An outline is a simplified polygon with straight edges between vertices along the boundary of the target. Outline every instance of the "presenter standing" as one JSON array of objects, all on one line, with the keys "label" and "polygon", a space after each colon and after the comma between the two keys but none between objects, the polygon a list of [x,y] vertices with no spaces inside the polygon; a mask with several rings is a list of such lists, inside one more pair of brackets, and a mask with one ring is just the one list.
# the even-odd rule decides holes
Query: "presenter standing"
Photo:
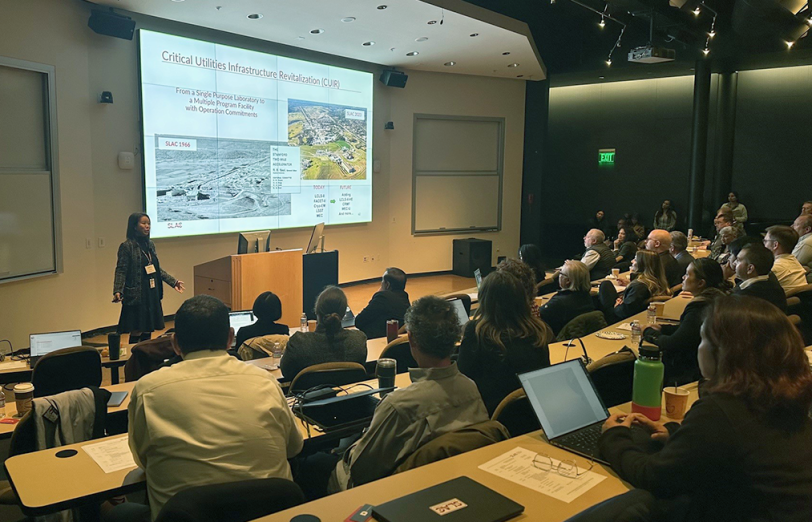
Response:
[{"label": "presenter standing", "polygon": [[117,329],[118,333],[130,333],[130,343],[148,339],[153,331],[164,328],[163,313],[161,303],[163,295],[162,280],[182,294],[185,288],[183,282],[174,278],[161,268],[157,256],[154,243],[150,239],[150,218],[146,214],[138,212],[129,215],[126,239],[119,247],[114,282],[114,303],[122,303],[122,308]]}]

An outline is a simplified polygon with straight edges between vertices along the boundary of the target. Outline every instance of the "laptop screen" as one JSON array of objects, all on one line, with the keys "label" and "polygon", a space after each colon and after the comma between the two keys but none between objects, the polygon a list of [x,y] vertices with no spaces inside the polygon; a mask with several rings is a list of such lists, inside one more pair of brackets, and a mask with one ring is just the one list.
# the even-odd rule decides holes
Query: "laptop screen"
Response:
[{"label": "laptop screen", "polygon": [[520,381],[548,439],[552,439],[606,419],[609,414],[598,395],[583,363],[580,359],[576,359],[519,375]]},{"label": "laptop screen", "polygon": [[477,290],[478,292],[481,288],[482,279],[481,272],[481,271],[478,267],[474,272],[475,279],[476,281]]},{"label": "laptop screen", "polygon": [[355,317],[350,307],[348,305],[347,307],[345,315],[342,320],[342,328],[349,328],[355,326]]},{"label": "laptop screen", "polygon": [[34,334],[30,334],[30,355],[33,357],[43,356],[54,351],[65,348],[82,346],[81,333],[78,329],[73,331],[57,332],[50,333]]},{"label": "laptop screen", "polygon": [[249,311],[243,312],[233,312],[229,314],[229,319],[230,325],[234,330],[236,334],[242,326],[247,326],[255,322],[254,318],[253,313]]},{"label": "laptop screen", "polygon": [[450,301],[453,306],[459,320],[460,324],[463,329],[469,320],[468,314],[466,313],[464,305],[461,299],[454,299]]}]

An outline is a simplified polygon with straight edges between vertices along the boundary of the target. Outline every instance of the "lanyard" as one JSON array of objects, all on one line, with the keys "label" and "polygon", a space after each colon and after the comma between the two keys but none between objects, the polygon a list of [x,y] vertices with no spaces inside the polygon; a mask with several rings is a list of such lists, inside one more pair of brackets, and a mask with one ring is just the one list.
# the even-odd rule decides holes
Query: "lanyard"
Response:
[{"label": "lanyard", "polygon": [[140,249],[141,251],[147,259],[149,265],[150,264],[151,266],[152,262],[151,254],[147,252],[142,249]]}]

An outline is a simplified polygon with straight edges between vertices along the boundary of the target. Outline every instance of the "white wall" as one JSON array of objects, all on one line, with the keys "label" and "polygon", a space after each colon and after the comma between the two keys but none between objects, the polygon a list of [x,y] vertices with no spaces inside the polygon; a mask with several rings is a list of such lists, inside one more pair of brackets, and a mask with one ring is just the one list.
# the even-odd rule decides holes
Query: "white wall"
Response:
[{"label": "white wall", "polygon": [[[90,6],[78,0],[4,0],[0,25],[0,55],[56,66],[56,74],[64,272],[58,275],[0,285],[0,339],[9,338],[16,348],[26,347],[29,332],[76,328],[84,331],[117,323],[119,307],[110,303],[117,245],[124,237],[127,215],[142,208],[140,158],[134,171],[120,171],[116,164],[117,152],[140,150],[136,42],[98,36],[87,28]],[[502,232],[475,235],[493,241],[493,255],[515,255],[519,239],[524,116],[524,82],[410,71],[407,89],[393,89],[376,82],[374,113],[373,157],[381,162],[381,172],[374,175],[372,223],[327,227],[326,248],[340,250],[340,282],[346,282],[378,277],[387,266],[396,265],[411,273],[451,270],[451,243],[455,236],[412,237],[411,232],[411,157],[413,113],[425,113],[505,117],[506,126]],[[236,250],[236,234],[156,240],[162,267],[188,283],[189,291],[182,296],[168,290],[164,299],[164,312],[171,315],[191,292],[194,265],[231,254]],[[314,60],[312,55],[244,38],[136,16],[140,26],[165,31]],[[271,244],[283,248],[301,248],[309,238],[309,229],[273,231]],[[97,104],[98,93],[107,89],[113,93],[114,105]],[[383,131],[385,121],[395,122],[395,131]],[[106,248],[97,248],[99,237],[106,238]],[[93,249],[85,249],[85,239],[91,237]],[[363,256],[375,257],[375,261],[363,263]]]}]

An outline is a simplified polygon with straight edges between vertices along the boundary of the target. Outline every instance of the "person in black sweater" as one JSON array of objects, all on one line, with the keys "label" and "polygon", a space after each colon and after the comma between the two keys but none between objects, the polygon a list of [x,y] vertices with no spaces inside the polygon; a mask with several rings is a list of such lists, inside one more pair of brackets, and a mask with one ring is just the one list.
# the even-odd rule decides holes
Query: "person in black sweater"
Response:
[{"label": "person in black sweater", "polygon": [[365,308],[356,316],[355,327],[365,333],[368,339],[386,337],[386,322],[393,319],[397,319],[399,327],[403,326],[405,313],[410,305],[409,297],[405,290],[407,277],[404,271],[398,268],[390,267],[384,272],[380,288],[373,296]]},{"label": "person in black sweater", "polygon": [[[760,299],[744,296],[717,298],[702,328],[698,359],[702,375],[709,381],[701,399],[694,403],[681,425],[656,423],[639,414],[614,414],[607,419],[599,443],[600,452],[620,477],[634,486],[649,491],[654,497],[649,511],[669,508],[672,515],[682,510],[680,519],[688,521],[799,522],[812,520],[812,421],[809,416],[812,399],[812,375],[800,334],[780,310]],[[665,444],[661,450],[651,455],[632,440],[632,424],[640,425]]]},{"label": "person in black sweater", "polygon": [[246,341],[253,338],[268,335],[289,335],[289,326],[276,323],[282,316],[282,307],[280,299],[273,292],[267,291],[260,294],[256,299],[253,305],[252,311],[257,321],[250,325],[240,328],[236,335],[235,347],[238,348]]},{"label": "person in black sweater", "polygon": [[613,324],[645,310],[652,297],[670,294],[660,258],[656,253],[646,250],[640,250],[636,254],[631,267],[632,274],[638,274],[637,278],[629,282],[621,298],[619,297],[614,285],[609,281],[602,282],[599,288],[599,302],[608,324]]},{"label": "person in black sweater", "polygon": [[474,318],[466,324],[459,350],[458,369],[476,383],[489,414],[493,412],[504,397],[521,387],[517,374],[548,366],[550,362],[548,344],[552,337],[552,333],[546,324],[531,315],[526,292],[517,278],[505,271],[497,271],[490,274],[483,280],[479,293],[479,307]]},{"label": "person in black sweater", "polygon": [[529,266],[533,270],[537,291],[539,288],[541,283],[547,278],[545,266],[542,260],[542,254],[540,248],[534,244],[525,244],[520,246],[518,253],[518,259]]},{"label": "person in black sweater", "polygon": [[648,325],[642,335],[647,342],[657,345],[662,351],[662,360],[665,368],[664,385],[670,385],[676,383],[680,385],[698,380],[700,376],[697,358],[697,350],[700,343],[700,330],[705,309],[711,305],[714,299],[724,295],[725,282],[722,269],[718,263],[708,258],[701,258],[694,261],[688,268],[683,280],[683,291],[694,296],[681,315],[679,325]]},{"label": "person in black sweater", "polygon": [[539,310],[539,316],[552,330],[556,334],[570,321],[578,316],[595,310],[594,302],[590,294],[590,288],[589,271],[585,265],[579,261],[566,260],[559,274],[559,284],[562,290],[557,293],[543,306]]},{"label": "person in black sweater", "polygon": [[738,254],[732,261],[736,276],[742,281],[733,290],[733,294],[745,295],[760,298],[772,303],[781,310],[786,312],[787,306],[786,294],[771,271],[774,261],[774,256],[771,251],[759,243],[751,243],[740,250]]},{"label": "person in black sweater", "polygon": [[613,241],[613,252],[616,262],[614,268],[618,268],[622,273],[628,270],[635,255],[638,249],[637,245],[638,239],[630,227],[625,227],[618,230],[617,238]]}]

